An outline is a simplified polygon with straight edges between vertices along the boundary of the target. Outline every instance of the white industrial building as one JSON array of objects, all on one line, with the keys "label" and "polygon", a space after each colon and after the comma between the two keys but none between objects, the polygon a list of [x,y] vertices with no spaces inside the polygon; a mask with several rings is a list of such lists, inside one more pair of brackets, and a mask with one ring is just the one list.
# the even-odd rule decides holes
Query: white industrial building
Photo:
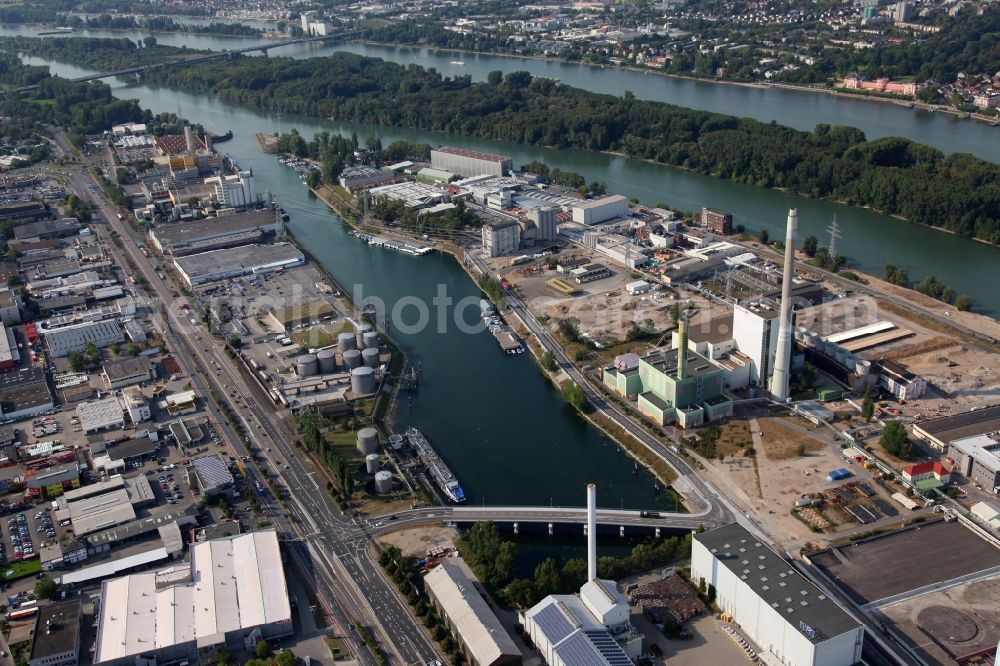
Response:
[{"label": "white industrial building", "polygon": [[522,614],[521,618],[524,629],[549,666],[632,666],[641,653],[643,636],[631,625],[629,604],[614,582],[597,578],[596,525],[596,487],[590,483],[587,490],[588,581],[581,587],[579,595],[550,595]]},{"label": "white industrial building", "polygon": [[579,224],[591,225],[628,215],[628,198],[622,195],[612,195],[599,199],[583,201],[573,206],[572,211],[573,221]]},{"label": "white industrial building", "polygon": [[259,641],[278,639],[292,635],[291,607],[276,533],[273,529],[192,544],[190,548],[190,563],[159,570],[139,573],[103,582],[98,616],[93,664],[133,666],[137,663],[199,663],[201,655],[211,655],[224,646],[233,651],[251,651]]},{"label": "white industrial building", "polygon": [[469,177],[482,175],[505,176],[509,174],[512,168],[512,161],[510,157],[452,147],[441,147],[431,150],[431,166],[435,169],[445,171],[464,177]]},{"label": "white industrial building", "polygon": [[282,243],[271,245],[257,245],[243,246],[222,250],[216,250],[176,258],[173,263],[188,286],[192,287],[206,283],[244,275],[267,273],[305,264],[305,255],[292,244]]},{"label": "white industrial building", "polygon": [[723,613],[730,615],[739,632],[757,645],[765,663],[780,663],[789,666],[851,666],[861,661],[864,627],[813,584],[797,573],[786,560],[738,524],[733,524],[694,535],[692,543],[691,580],[697,584],[702,580],[714,588],[716,603]]},{"label": "white industrial building", "polygon": [[125,339],[123,329],[119,322],[113,320],[89,322],[65,327],[44,332],[44,337],[50,353],[55,358],[64,357],[73,352],[84,352],[90,342],[99,348],[103,348],[113,343],[122,343]]},{"label": "white industrial building", "polygon": [[239,208],[254,205],[257,201],[257,196],[253,172],[249,170],[244,170],[236,174],[212,176],[203,180],[205,184],[214,185],[216,202],[226,207]]},{"label": "white industrial building", "polygon": [[780,318],[780,311],[764,303],[747,303],[745,304],[736,304],[734,308],[732,336],[737,350],[751,359],[749,378],[751,384],[768,387],[773,370],[777,348]]}]

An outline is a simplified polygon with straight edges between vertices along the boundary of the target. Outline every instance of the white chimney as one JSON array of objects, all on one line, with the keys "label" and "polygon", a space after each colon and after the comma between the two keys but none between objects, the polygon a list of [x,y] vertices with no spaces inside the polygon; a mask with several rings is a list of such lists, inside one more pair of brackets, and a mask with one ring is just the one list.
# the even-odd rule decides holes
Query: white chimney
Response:
[{"label": "white chimney", "polygon": [[597,579],[597,558],[596,535],[596,485],[592,483],[587,485],[587,525],[588,581],[593,581]]},{"label": "white chimney", "polygon": [[781,303],[780,304],[778,337],[770,390],[773,398],[781,403],[788,399],[791,354],[792,344],[791,305],[791,294],[794,271],[795,241],[797,229],[797,209],[789,209],[786,231]]},{"label": "white chimney", "polygon": [[191,126],[185,126],[184,131],[186,145],[187,155],[195,155],[195,145],[193,132]]}]

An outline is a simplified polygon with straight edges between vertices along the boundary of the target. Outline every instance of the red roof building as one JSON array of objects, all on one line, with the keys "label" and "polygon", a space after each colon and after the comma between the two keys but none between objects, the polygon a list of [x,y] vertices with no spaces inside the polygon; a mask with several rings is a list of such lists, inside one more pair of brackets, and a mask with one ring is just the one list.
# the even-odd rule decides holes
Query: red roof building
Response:
[{"label": "red roof building", "polygon": [[901,473],[904,480],[922,489],[934,488],[949,484],[951,471],[938,462],[934,461],[915,464],[903,469]]}]

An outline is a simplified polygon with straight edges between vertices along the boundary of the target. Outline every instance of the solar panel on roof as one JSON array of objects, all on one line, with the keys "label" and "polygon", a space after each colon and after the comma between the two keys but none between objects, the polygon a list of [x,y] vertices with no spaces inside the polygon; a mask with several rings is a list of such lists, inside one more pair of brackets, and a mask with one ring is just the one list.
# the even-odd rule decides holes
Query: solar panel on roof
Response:
[{"label": "solar panel on roof", "polygon": [[574,631],[574,627],[566,618],[555,604],[551,604],[537,613],[533,618],[535,623],[552,644],[556,644]]},{"label": "solar panel on roof", "polygon": [[592,630],[584,632],[606,661],[613,666],[631,666],[632,662],[624,652],[618,643],[606,632],[597,630]]},{"label": "solar panel on roof", "polygon": [[601,654],[584,633],[578,633],[557,647],[555,651],[566,666],[605,666],[607,662],[603,659]]}]

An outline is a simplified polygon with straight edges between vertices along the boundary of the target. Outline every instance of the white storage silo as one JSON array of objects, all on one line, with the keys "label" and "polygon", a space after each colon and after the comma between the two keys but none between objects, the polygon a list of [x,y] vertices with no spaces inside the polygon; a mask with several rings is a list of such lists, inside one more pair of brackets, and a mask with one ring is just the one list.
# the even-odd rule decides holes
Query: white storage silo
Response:
[{"label": "white storage silo", "polygon": [[358,325],[355,332],[356,341],[356,345],[359,349],[364,347],[364,335],[372,331],[371,325],[362,323]]},{"label": "white storage silo", "polygon": [[372,368],[378,368],[380,357],[378,348],[366,348],[361,353],[362,362],[366,366]]},{"label": "white storage silo", "polygon": [[357,345],[356,344],[355,334],[350,332],[343,332],[338,335],[337,347],[342,353],[352,349],[356,349]]},{"label": "white storage silo", "polygon": [[379,450],[379,433],[375,428],[368,427],[360,429],[357,433],[357,450],[363,455],[367,456],[371,454],[376,454]]},{"label": "white storage silo", "polygon": [[380,469],[380,459],[378,454],[374,453],[367,455],[365,459],[366,465],[366,470],[368,474],[373,474],[377,473]]},{"label": "white storage silo", "polygon": [[319,366],[316,354],[304,354],[297,357],[296,362],[296,372],[301,377],[309,377],[318,374],[319,370]]},{"label": "white storage silo", "polygon": [[345,367],[349,370],[352,370],[361,366],[362,362],[361,352],[356,349],[350,349],[343,352],[343,359]]},{"label": "white storage silo", "polygon": [[354,393],[360,395],[370,395],[376,391],[376,381],[373,368],[365,366],[354,368],[351,372],[351,388]]},{"label": "white storage silo", "polygon": [[391,473],[385,470],[376,472],[375,477],[375,489],[378,494],[387,494],[392,492],[393,488],[393,478]]},{"label": "white storage silo", "polygon": [[322,349],[316,355],[319,366],[319,371],[323,374],[330,374],[336,372],[336,359],[334,351],[331,349]]},{"label": "white storage silo", "polygon": [[362,349],[371,348],[377,348],[380,346],[380,342],[378,333],[374,331],[370,331],[363,334],[363,343],[361,347]]}]

